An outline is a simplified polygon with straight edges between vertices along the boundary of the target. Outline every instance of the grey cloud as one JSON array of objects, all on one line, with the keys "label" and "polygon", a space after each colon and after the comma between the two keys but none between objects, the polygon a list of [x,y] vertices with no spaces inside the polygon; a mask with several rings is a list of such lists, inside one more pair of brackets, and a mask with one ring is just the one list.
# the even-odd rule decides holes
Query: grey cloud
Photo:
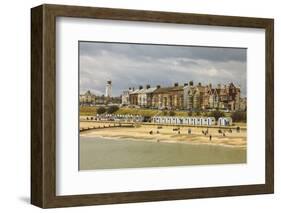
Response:
[{"label": "grey cloud", "polygon": [[188,46],[170,45],[142,44],[112,43],[90,42],[80,42],[80,50],[82,55],[99,55],[107,52],[116,53],[120,55],[132,56],[137,57],[141,57],[145,59],[154,58],[154,59],[161,58],[168,58],[172,57],[198,59],[202,59],[216,61],[228,61],[232,60],[237,61],[246,61],[246,48],[210,47]]},{"label": "grey cloud", "polygon": [[175,82],[183,83],[192,80],[196,82],[209,83],[215,84],[220,83],[222,84],[232,82],[241,86],[243,95],[246,95],[246,49],[222,48],[175,46],[145,45],[108,43],[85,42],[80,42],[80,89],[82,92],[89,89],[99,94],[104,94],[105,86],[105,82],[110,79],[113,83],[113,95],[119,96],[125,88],[148,84],[154,86],[159,84],[164,85],[171,85]]}]

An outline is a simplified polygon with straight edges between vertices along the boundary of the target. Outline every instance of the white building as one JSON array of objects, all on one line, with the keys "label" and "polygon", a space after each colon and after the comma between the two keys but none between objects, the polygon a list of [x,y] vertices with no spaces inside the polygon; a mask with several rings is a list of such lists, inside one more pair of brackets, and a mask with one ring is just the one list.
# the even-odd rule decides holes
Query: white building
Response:
[{"label": "white building", "polygon": [[123,93],[121,97],[121,101],[122,105],[129,105],[130,103],[130,97],[129,97],[132,91],[132,90],[130,87],[129,90],[127,90],[123,91]]},{"label": "white building", "polygon": [[208,126],[215,125],[216,123],[216,121],[214,117],[186,117],[168,116],[155,116],[152,118],[152,122],[154,123],[165,124],[189,125],[200,126]]},{"label": "white building", "polygon": [[151,88],[150,85],[147,85],[146,88],[142,89],[138,91],[138,105],[142,107],[150,107],[152,104],[152,94],[157,88],[155,87]]},{"label": "white building", "polygon": [[230,117],[220,117],[218,120],[218,125],[221,126],[228,126],[232,125],[232,118]]},{"label": "white building", "polygon": [[109,81],[107,81],[105,93],[105,97],[111,97],[112,95],[112,83],[110,79]]}]

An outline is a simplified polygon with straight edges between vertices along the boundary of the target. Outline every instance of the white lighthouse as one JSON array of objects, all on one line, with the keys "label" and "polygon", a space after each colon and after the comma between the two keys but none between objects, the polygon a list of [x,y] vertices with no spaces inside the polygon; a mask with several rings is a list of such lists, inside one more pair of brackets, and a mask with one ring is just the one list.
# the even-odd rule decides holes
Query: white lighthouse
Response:
[{"label": "white lighthouse", "polygon": [[105,93],[105,97],[111,97],[112,95],[112,83],[110,79],[109,81],[107,81]]}]

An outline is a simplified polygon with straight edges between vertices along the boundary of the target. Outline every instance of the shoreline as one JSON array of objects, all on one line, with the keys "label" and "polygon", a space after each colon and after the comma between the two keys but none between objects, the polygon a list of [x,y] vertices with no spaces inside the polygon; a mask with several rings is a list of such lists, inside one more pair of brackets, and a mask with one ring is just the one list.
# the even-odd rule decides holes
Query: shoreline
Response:
[{"label": "shoreline", "polygon": [[[200,142],[182,141],[172,141],[168,140],[156,141],[151,138],[140,138],[123,136],[119,136],[113,137],[97,135],[94,136],[90,135],[80,135],[80,137],[93,138],[98,138],[107,139],[118,140],[125,139],[125,140],[138,141],[152,143],[160,143],[177,144],[196,145],[205,145],[216,146],[220,146],[224,147],[233,148],[246,149],[246,146],[242,146],[225,144],[221,144],[209,142]],[[131,141],[127,141],[129,142]]]}]

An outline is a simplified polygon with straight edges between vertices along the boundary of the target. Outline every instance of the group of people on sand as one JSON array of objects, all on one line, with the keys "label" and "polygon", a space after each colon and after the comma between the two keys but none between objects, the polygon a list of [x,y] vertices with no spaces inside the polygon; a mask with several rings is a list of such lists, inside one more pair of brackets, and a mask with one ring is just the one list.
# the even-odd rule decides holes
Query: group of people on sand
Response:
[{"label": "group of people on sand", "polygon": [[[220,134],[224,137],[225,137],[227,132],[230,133],[232,133],[232,129],[228,129],[226,130],[219,129],[218,132]],[[202,134],[205,136],[209,136],[209,140],[211,141],[212,140],[212,136],[213,135],[209,134],[209,129],[207,128],[206,130],[202,130]],[[173,131],[177,131],[178,134],[181,134],[180,127],[176,127],[178,128],[173,128]],[[162,126],[158,126],[157,129],[156,134],[159,134],[160,133],[158,129],[162,129],[163,128]],[[188,128],[188,134],[191,134],[192,131],[191,128]],[[149,133],[151,136],[154,133],[152,129]],[[237,127],[236,130],[238,132],[240,132],[240,127]]]},{"label": "group of people on sand", "polygon": [[[202,134],[206,136],[209,134],[209,130],[208,127],[205,131],[203,130],[202,129]],[[210,133],[209,138],[210,142],[212,139],[212,135]]]}]

